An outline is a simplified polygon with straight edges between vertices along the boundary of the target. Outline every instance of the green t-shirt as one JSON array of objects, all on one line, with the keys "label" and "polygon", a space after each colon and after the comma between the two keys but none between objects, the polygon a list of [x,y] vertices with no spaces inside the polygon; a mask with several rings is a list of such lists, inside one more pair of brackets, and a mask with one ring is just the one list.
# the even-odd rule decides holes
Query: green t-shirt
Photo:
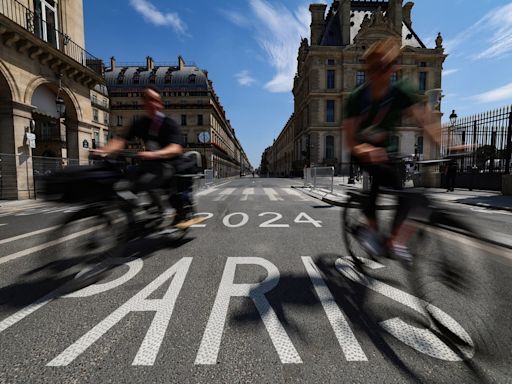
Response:
[{"label": "green t-shirt", "polygon": [[364,84],[353,91],[348,98],[345,113],[346,118],[357,117],[362,117],[361,123],[357,129],[355,136],[356,142],[363,143],[368,143],[378,147],[385,148],[388,153],[394,153],[398,152],[397,142],[391,140],[391,137],[400,121],[402,111],[419,102],[417,94],[413,91],[407,83],[401,81],[391,86],[387,94],[380,100],[372,101],[370,97],[370,90],[368,85]]}]

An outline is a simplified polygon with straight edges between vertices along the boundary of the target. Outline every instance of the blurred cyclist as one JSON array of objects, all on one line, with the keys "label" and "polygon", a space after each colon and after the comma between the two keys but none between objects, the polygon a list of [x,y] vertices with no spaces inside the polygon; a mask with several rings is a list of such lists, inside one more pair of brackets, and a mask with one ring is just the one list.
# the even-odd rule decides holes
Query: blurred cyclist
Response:
[{"label": "blurred cyclist", "polygon": [[[143,140],[145,149],[137,155],[142,161],[137,170],[137,176],[135,186],[135,192],[146,191],[152,194],[153,199],[162,214],[163,209],[159,202],[159,198],[154,195],[154,190],[158,188],[167,187],[178,169],[182,167],[183,141],[182,131],[176,122],[163,113],[163,103],[157,88],[149,87],[144,90],[143,96],[145,111],[145,115],[134,122],[128,131],[115,138],[111,139],[105,146],[95,151],[99,154],[109,154],[118,152],[126,147],[127,141],[137,138]],[[176,209],[176,215],[173,224],[187,220],[193,212],[192,196],[186,188],[182,188],[169,196],[170,204]]]},{"label": "blurred cyclist", "polygon": [[368,221],[368,227],[362,230],[358,236],[362,244],[370,254],[381,256],[387,251],[400,258],[410,261],[411,255],[398,236],[402,224],[409,212],[412,197],[399,195],[398,208],[393,222],[391,235],[386,244],[381,244],[378,234],[376,215],[376,202],[380,186],[384,186],[396,189],[402,189],[402,175],[400,163],[393,160],[392,155],[398,152],[396,145],[391,139],[403,113],[411,113],[416,119],[419,125],[437,142],[437,132],[441,128],[434,124],[426,124],[431,116],[426,107],[421,104],[416,93],[403,81],[392,84],[391,77],[396,69],[395,65],[400,53],[400,47],[394,39],[388,39],[374,43],[365,53],[368,80],[349,95],[346,106],[345,120],[343,124],[347,137],[347,143],[354,157],[363,170],[367,171],[372,178],[369,205],[363,208]]}]

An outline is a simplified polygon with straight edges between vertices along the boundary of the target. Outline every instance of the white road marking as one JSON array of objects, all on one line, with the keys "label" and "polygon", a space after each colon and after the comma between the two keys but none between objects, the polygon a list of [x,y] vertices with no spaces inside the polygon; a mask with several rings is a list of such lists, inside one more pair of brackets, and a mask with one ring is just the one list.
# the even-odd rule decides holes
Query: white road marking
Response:
[{"label": "white road marking", "polygon": [[211,187],[213,188],[209,188],[196,193],[195,195],[198,196],[205,196],[217,190],[218,189]]},{"label": "white road marking", "polygon": [[[185,257],[168,269],[102,321],[51,361],[46,366],[66,366],[72,362],[120,321],[131,312],[143,312],[152,311],[156,312],[153,320],[139,349],[131,365],[151,366],[154,364],[174,309],[175,304],[182,287],[192,261],[191,257]],[[149,299],[147,298],[171,278],[173,278],[163,298],[159,299]]]},{"label": "white road marking", "polygon": [[334,332],[339,344],[342,349],[347,361],[369,361],[357,340],[342,312],[337,305],[335,300],[322,277],[318,268],[310,257],[303,256],[302,261],[310,278],[315,290]]},{"label": "white road marking", "polygon": [[[439,308],[412,295],[359,272],[354,266],[350,258],[338,258],[335,263],[336,270],[343,276],[409,308],[424,316],[428,316],[425,312],[425,307],[452,332],[465,342],[465,345],[458,345],[458,349],[467,358],[472,358],[474,354],[474,344],[470,336],[458,322]],[[380,326],[397,339],[419,352],[444,361],[462,361],[461,357],[435,334],[439,331],[434,324],[430,326],[436,333],[428,329],[415,327],[407,324],[398,317],[379,322]],[[385,267],[376,261],[366,265],[373,269],[379,269]],[[359,259],[366,264],[367,259],[361,258]]]},{"label": "white road marking", "polygon": [[48,248],[66,241],[79,237],[97,230],[98,226],[94,226],[96,227],[89,228],[52,241],[45,243],[11,254],[0,258],[0,265],[8,262]]},{"label": "white road marking", "polygon": [[[256,257],[228,257],[219,288],[195,361],[195,365],[212,365],[216,364],[231,297],[250,297],[254,302],[274,346],[283,364],[301,364],[302,360],[266,297],[265,293],[271,291],[278,283],[280,274],[275,265],[265,259]],[[236,265],[255,265],[263,267],[267,272],[267,276],[261,283],[249,284],[234,284]]]},{"label": "white road marking", "polygon": [[305,201],[309,200],[305,195],[291,188],[280,188],[283,190],[289,195],[291,195],[295,197],[298,197],[301,201]]},{"label": "white road marking", "polygon": [[245,188],[242,193],[243,197],[242,195],[241,201],[247,201],[249,195],[254,195],[255,193],[255,189],[253,188]]},{"label": "white road marking", "polygon": [[264,191],[271,201],[283,201],[283,200],[273,188],[263,188]]},{"label": "white road marking", "polygon": [[33,236],[50,231],[58,227],[59,226],[55,226],[47,228],[27,233],[9,238],[0,240],[0,245],[14,241]]},{"label": "white road marking", "polygon": [[4,223],[0,223],[0,226],[4,226],[9,224]]},{"label": "white road marking", "polygon": [[235,188],[225,188],[227,189],[223,189],[219,194],[219,196],[212,200],[215,201],[223,201],[227,199],[229,195],[230,195],[237,189]]}]

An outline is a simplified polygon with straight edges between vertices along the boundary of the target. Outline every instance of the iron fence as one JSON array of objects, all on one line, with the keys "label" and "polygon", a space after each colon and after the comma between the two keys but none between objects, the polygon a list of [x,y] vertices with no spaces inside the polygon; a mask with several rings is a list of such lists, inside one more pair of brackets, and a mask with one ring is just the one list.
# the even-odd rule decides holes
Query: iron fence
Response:
[{"label": "iron fence", "polygon": [[463,172],[490,173],[504,173],[509,174],[511,165],[512,113],[512,104],[510,106],[476,115],[460,118],[456,120],[454,124],[443,124],[442,131],[441,156],[445,157],[454,154],[450,148],[459,145],[471,148],[466,154],[457,159],[459,171]]},{"label": "iron fence", "polygon": [[89,68],[101,76],[103,69],[103,61],[95,57],[77,44],[67,34],[63,33],[56,28],[55,23],[48,22],[43,19],[40,11],[33,11],[16,0],[0,0],[0,15],[3,15],[29,32],[82,65]]}]

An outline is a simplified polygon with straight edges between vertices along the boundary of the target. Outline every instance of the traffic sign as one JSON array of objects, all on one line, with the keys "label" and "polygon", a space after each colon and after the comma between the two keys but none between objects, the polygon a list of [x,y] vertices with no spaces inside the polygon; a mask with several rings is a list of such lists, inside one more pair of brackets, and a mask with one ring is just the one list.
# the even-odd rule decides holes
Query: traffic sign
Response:
[{"label": "traffic sign", "polygon": [[209,132],[205,131],[198,133],[198,140],[202,143],[206,143],[210,140],[210,136]]}]

